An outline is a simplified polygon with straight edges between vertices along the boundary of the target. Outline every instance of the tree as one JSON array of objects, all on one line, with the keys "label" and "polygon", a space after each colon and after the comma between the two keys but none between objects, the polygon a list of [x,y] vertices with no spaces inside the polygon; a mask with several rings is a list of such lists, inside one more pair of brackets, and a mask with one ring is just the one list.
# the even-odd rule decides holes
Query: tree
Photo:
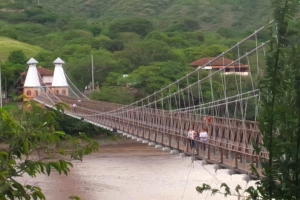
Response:
[{"label": "tree", "polygon": [[89,26],[89,28],[90,32],[94,35],[92,36],[98,36],[101,32],[102,29],[100,25],[98,24],[93,24]]},{"label": "tree", "polygon": [[117,86],[118,84],[118,79],[122,77],[122,74],[114,72],[110,72],[107,77],[106,80],[105,85],[110,86]]},{"label": "tree", "polygon": [[142,36],[146,36],[149,32],[153,30],[153,26],[151,22],[149,20],[137,18],[135,19],[124,19],[112,22],[109,27],[109,31],[112,36],[115,37],[118,33],[125,32],[134,32]]},{"label": "tree", "polygon": [[56,55],[52,52],[48,51],[40,51],[34,58],[39,61],[39,66],[41,66],[45,68],[48,68],[53,69],[53,62],[56,57],[58,57],[58,55]]},{"label": "tree", "polygon": [[65,113],[57,112],[56,115],[57,129],[62,131],[69,135],[76,136],[78,136],[78,134],[83,132],[84,133],[88,136],[93,136],[100,135],[108,132],[103,129],[88,122],[77,119],[64,114]]},{"label": "tree", "polygon": [[[24,105],[22,110],[20,110],[16,120],[1,108],[0,111],[1,116],[0,121],[1,128],[0,139],[4,147],[0,148],[0,199],[46,199],[41,189],[38,187],[30,185],[23,185],[14,178],[21,177],[26,174],[34,178],[38,174],[43,174],[50,175],[53,170],[67,175],[73,163],[60,159],[54,159],[54,155],[68,155],[73,159],[82,160],[83,156],[97,150],[97,144],[88,139],[84,134],[80,134],[79,137],[72,137],[60,131],[56,130],[55,111],[48,110],[30,101]],[[56,110],[63,112],[65,107],[62,103],[56,106]],[[51,157],[51,161],[46,159]]]},{"label": "tree", "polygon": [[219,45],[211,45],[213,46],[208,46],[194,47],[186,48],[184,51],[186,57],[189,62],[192,62],[201,58],[206,57],[214,57],[218,55],[227,50],[227,47]]},{"label": "tree", "polygon": [[152,62],[170,61],[171,60],[173,61],[177,59],[170,49],[166,44],[166,43],[156,40],[147,40],[139,42],[135,42],[125,47],[124,51],[116,52],[115,55],[119,58],[128,59],[133,67],[134,68],[129,70],[131,70],[135,69],[142,65],[148,65]]},{"label": "tree", "polygon": [[40,23],[42,24],[47,23],[51,23],[56,21],[57,17],[56,15],[52,13],[48,10],[47,10],[42,7],[34,7],[25,10],[25,13],[27,16],[28,21]]},{"label": "tree", "polygon": [[151,94],[154,92],[159,90],[159,89],[164,87],[175,81],[187,73],[192,68],[185,68],[185,66],[183,66],[175,62],[170,61],[168,62],[160,62],[154,63],[151,65],[146,66],[142,66],[135,70],[127,77],[125,78],[129,81],[127,83],[132,85],[132,87],[141,88],[139,89],[144,89],[146,93]]},{"label": "tree", "polygon": [[27,61],[27,59],[23,51],[21,50],[18,50],[10,52],[9,56],[8,57],[7,61],[13,64],[18,64],[25,65]]},{"label": "tree", "polygon": [[199,22],[197,20],[191,19],[185,19],[181,22],[177,22],[173,24],[168,27],[167,26],[167,31],[171,31],[169,32],[176,31],[180,31],[187,32],[197,30],[201,27],[199,27]]},{"label": "tree", "polygon": [[[122,73],[123,69],[122,68],[119,64],[113,57],[111,53],[105,50],[101,49],[101,50],[93,52],[94,72],[94,77],[95,82],[98,82],[100,86],[105,80],[107,76],[110,72],[117,72]],[[78,84],[79,88],[83,88],[90,83],[92,79],[91,72],[91,55],[87,55],[83,57],[74,58],[70,59],[67,65],[66,69],[69,73],[71,80],[75,82],[75,84]]]},{"label": "tree", "polygon": [[134,93],[135,91],[130,88],[121,87],[117,86],[105,86],[103,87],[102,87],[100,92],[95,92],[91,94],[91,99],[95,100],[111,102],[121,104],[129,104],[133,102],[134,102]]}]

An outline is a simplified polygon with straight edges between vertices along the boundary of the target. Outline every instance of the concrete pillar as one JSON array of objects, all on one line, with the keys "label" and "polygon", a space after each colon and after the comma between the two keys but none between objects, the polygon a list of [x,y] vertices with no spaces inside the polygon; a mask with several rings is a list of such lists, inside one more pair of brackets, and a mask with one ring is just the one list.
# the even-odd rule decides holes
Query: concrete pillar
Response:
[{"label": "concrete pillar", "polygon": [[142,143],[149,143],[149,140],[143,140]]},{"label": "concrete pillar", "polygon": [[149,144],[147,145],[151,146],[155,146],[157,144],[154,142],[149,142]]},{"label": "concrete pillar", "polygon": [[171,150],[170,147],[163,147],[162,151],[167,152],[165,151],[170,151]]},{"label": "concrete pillar", "polygon": [[173,151],[172,149],[170,153],[173,154],[179,154],[179,151],[177,149],[173,149]]}]

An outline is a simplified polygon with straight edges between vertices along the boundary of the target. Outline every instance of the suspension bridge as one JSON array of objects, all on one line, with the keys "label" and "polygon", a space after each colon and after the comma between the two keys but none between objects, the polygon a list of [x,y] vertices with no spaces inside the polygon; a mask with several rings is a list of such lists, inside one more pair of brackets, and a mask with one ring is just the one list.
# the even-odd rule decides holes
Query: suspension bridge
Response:
[{"label": "suspension bridge", "polygon": [[[263,76],[265,52],[267,41],[263,41],[263,33],[267,27],[262,27],[224,52],[173,83],[138,101],[126,105],[90,100],[77,89],[67,76],[68,80],[69,94],[65,95],[47,92],[35,96],[34,100],[52,109],[58,103],[62,102],[69,105],[76,104],[76,107],[65,110],[65,114],[120,134],[126,137],[131,138],[172,153],[181,153],[192,155],[209,163],[213,163],[240,173],[250,173],[251,164],[259,169],[262,163],[268,159],[268,152],[263,147],[258,153],[255,147],[261,145],[263,140],[257,122],[260,98],[257,80]],[[199,148],[204,144],[196,139],[196,149],[191,149],[188,143],[187,133],[190,128],[200,131],[202,127],[206,127],[209,137],[205,144],[206,148]],[[235,74],[235,69],[243,65],[248,67],[248,75]],[[215,62],[222,63],[221,67],[215,70],[210,66]],[[232,58],[232,63],[226,63],[225,58]]]}]

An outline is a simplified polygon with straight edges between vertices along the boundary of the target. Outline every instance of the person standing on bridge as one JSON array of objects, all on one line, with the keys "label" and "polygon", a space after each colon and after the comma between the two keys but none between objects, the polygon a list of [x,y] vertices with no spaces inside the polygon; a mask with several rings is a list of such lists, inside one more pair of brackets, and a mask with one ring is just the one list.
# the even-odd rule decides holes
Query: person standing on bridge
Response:
[{"label": "person standing on bridge", "polygon": [[73,112],[76,113],[76,104],[74,103],[72,104]]},{"label": "person standing on bridge", "polygon": [[204,152],[206,148],[206,144],[204,143],[206,143],[208,138],[208,134],[205,128],[202,128],[199,135],[200,140],[201,144],[201,148]]},{"label": "person standing on bridge", "polygon": [[194,130],[191,128],[190,128],[187,134],[187,136],[190,146],[191,151],[193,149],[195,145],[193,144],[195,144],[194,139]]},{"label": "person standing on bridge", "polygon": [[194,142],[193,140],[194,144],[195,152],[197,154],[198,145],[197,140],[198,142],[200,138],[199,137],[199,131],[198,130],[194,130]]}]

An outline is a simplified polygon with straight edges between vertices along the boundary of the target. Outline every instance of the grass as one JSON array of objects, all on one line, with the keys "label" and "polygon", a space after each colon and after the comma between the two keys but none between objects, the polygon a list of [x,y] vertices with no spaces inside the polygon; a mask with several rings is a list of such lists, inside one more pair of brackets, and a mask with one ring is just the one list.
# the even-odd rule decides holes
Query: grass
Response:
[{"label": "grass", "polygon": [[19,109],[17,103],[16,102],[12,102],[14,103],[3,104],[3,107],[2,108],[6,111],[10,113],[14,111]]},{"label": "grass", "polygon": [[26,56],[29,57],[35,56],[38,52],[42,50],[40,47],[24,43],[5,37],[0,36],[0,61],[2,61],[2,62],[7,60],[7,58],[11,51],[19,50],[23,50]]}]

